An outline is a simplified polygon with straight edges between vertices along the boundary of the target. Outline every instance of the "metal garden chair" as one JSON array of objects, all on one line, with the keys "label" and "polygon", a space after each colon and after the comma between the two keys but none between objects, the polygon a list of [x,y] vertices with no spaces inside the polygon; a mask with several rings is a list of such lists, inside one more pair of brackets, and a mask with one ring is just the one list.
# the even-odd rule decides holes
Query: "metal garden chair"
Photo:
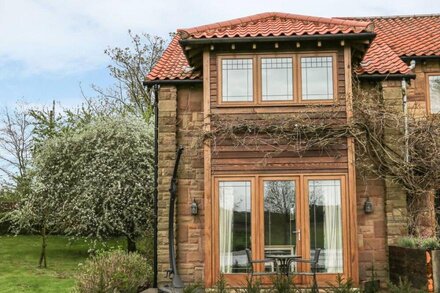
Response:
[{"label": "metal garden chair", "polygon": [[[276,261],[272,259],[253,259],[251,250],[246,248],[247,249],[245,249],[248,262],[249,272],[251,276],[251,282],[253,281],[253,277],[256,276],[265,276],[276,275],[278,270]],[[255,264],[259,264],[262,263],[273,263],[273,268],[274,266],[275,270],[271,272],[259,272],[254,270],[254,266]]]},{"label": "metal garden chair", "polygon": [[291,262],[311,264],[311,271],[309,272],[294,272],[293,275],[302,276],[311,276],[313,277],[313,281],[312,292],[315,293],[319,292],[319,290],[316,277],[316,273],[318,268],[318,264],[321,250],[322,249],[319,248],[315,249],[315,253],[313,259],[295,259]]}]

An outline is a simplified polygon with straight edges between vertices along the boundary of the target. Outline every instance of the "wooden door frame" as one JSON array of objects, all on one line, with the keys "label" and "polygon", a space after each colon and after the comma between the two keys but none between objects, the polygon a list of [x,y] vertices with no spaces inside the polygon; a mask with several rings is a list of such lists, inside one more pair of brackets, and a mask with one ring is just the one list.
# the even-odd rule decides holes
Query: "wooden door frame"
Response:
[{"label": "wooden door frame", "polygon": [[[310,252],[310,238],[308,200],[308,180],[341,180],[341,210],[342,234],[343,256],[343,277],[358,278],[351,275],[358,270],[351,267],[358,264],[350,261],[353,254],[357,255],[357,247],[353,247],[349,237],[353,229],[357,229],[353,218],[356,214],[351,203],[350,197],[356,194],[349,194],[348,178],[348,174],[344,173],[323,173],[321,174],[314,173],[310,174],[244,174],[216,175],[212,176],[212,206],[208,208],[207,213],[211,213],[213,221],[211,237],[205,240],[205,245],[210,245],[213,249],[210,259],[204,260],[211,265],[211,277],[212,283],[206,284],[209,288],[213,285],[220,275],[219,256],[219,195],[218,184],[222,181],[251,181],[251,237],[254,257],[261,259],[264,255],[264,209],[261,208],[264,202],[261,200],[263,192],[262,185],[264,179],[296,180],[297,207],[299,227],[301,227],[301,240],[299,250],[303,258],[309,258]],[[245,283],[247,274],[225,274],[225,279],[231,287],[242,287]],[[318,275],[318,282],[323,285],[334,282],[337,274],[330,274],[324,273]],[[312,279],[305,277],[299,281],[302,284],[309,283]]]}]

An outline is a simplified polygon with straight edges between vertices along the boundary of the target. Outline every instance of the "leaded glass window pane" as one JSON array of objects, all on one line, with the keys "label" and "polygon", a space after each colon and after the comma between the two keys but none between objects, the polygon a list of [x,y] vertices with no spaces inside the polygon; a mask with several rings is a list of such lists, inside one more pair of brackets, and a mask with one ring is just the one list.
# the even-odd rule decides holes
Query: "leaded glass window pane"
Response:
[{"label": "leaded glass window pane", "polygon": [[253,64],[252,59],[222,59],[222,101],[227,102],[248,102],[253,100]]},{"label": "leaded glass window pane", "polygon": [[324,56],[322,57],[302,57],[301,60],[302,93],[302,100],[333,100],[333,58],[329,56]]},{"label": "leaded glass window pane", "polygon": [[293,96],[292,83],[293,85],[292,76],[292,58],[262,58],[261,61],[262,90],[262,101],[279,101],[292,100]]},{"label": "leaded glass window pane", "polygon": [[430,108],[431,113],[440,113],[440,75],[436,76],[429,76],[429,88],[430,94],[429,92],[430,102]]}]

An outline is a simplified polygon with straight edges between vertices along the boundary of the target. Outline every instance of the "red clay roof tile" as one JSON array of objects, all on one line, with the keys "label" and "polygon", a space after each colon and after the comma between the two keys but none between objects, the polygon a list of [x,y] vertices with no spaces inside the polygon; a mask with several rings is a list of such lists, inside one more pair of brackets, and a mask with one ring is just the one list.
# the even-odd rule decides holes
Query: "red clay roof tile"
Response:
[{"label": "red clay roof tile", "polygon": [[189,66],[187,59],[179,43],[180,37],[178,34],[172,40],[165,51],[160,59],[146,78],[148,80],[174,80],[193,79],[197,79],[201,77],[199,72],[194,72],[193,68]]},{"label": "red clay roof tile", "polygon": [[374,17],[360,18],[350,18],[354,20],[371,21],[374,25],[374,30],[377,34],[375,38],[363,59],[363,65],[360,69],[360,73],[373,74],[377,73],[384,74],[392,74],[394,73],[407,74],[411,73],[400,57],[421,56],[440,56],[440,15],[417,15],[415,16]]},{"label": "red clay roof tile", "polygon": [[182,38],[190,38],[194,39],[205,38],[245,37],[268,36],[284,36],[303,35],[326,34],[341,34],[367,32],[372,31],[371,22],[317,17],[275,12],[268,12],[237,19],[185,29],[179,29],[178,32],[182,34]]},{"label": "red clay roof tile", "polygon": [[371,45],[363,59],[357,71],[358,74],[409,74],[411,73],[408,67],[390,47],[386,44],[379,43],[374,41]]},{"label": "red clay roof tile", "polygon": [[[374,31],[377,35],[367,52],[360,67],[357,72],[361,74],[407,74],[411,73],[400,57],[409,56],[440,56],[440,15],[381,17],[349,18],[323,18],[283,13],[269,12],[212,24],[182,30],[178,30],[183,38],[215,38],[238,37],[307,35],[314,34],[340,34],[366,32],[370,32],[374,26]],[[194,72],[188,69],[188,62],[179,44],[180,37],[176,35],[160,60],[147,77],[147,80],[184,79],[201,79],[200,72]]]}]

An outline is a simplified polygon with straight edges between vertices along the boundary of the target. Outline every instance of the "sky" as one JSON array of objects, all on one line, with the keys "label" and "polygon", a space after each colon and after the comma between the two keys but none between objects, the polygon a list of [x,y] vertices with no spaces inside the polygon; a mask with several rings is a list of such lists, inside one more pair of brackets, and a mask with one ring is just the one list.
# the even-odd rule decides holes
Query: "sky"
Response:
[{"label": "sky", "polygon": [[32,105],[48,105],[54,99],[64,107],[74,107],[82,102],[81,87],[87,95],[91,94],[90,85],[95,84],[102,87],[109,86],[112,82],[107,70],[109,60],[103,51],[109,47],[125,47],[129,45],[128,29],[136,33],[147,33],[168,38],[168,34],[176,29],[201,25],[264,12],[274,11],[325,17],[338,16],[361,16],[431,14],[440,12],[439,0],[397,1],[371,0],[367,1],[347,0],[309,0],[305,1],[291,0],[255,0],[251,1],[229,0],[196,0],[68,0],[0,0],[0,105],[11,107],[18,101],[24,101]]}]

